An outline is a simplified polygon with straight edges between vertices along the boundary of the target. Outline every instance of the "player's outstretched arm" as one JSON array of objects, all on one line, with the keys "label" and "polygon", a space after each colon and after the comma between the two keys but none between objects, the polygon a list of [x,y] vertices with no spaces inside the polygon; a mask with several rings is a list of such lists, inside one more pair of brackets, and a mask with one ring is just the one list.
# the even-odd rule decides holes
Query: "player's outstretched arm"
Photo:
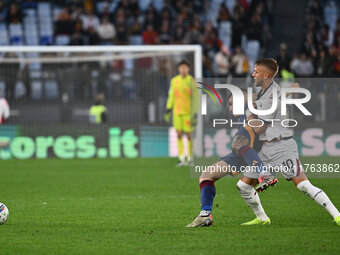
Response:
[{"label": "player's outstretched arm", "polygon": [[168,123],[170,122],[171,114],[171,109],[167,109],[164,115],[164,120],[167,124]]},{"label": "player's outstretched arm", "polygon": [[171,110],[173,108],[174,102],[174,93],[172,84],[173,82],[171,81],[169,90],[168,95],[167,105],[166,106],[167,110]]},{"label": "player's outstretched arm", "polygon": [[166,106],[166,111],[164,115],[164,118],[165,122],[169,123],[170,122],[171,112],[173,107],[174,101],[174,95],[172,85],[172,81],[171,81],[169,90],[168,94],[168,98]]}]

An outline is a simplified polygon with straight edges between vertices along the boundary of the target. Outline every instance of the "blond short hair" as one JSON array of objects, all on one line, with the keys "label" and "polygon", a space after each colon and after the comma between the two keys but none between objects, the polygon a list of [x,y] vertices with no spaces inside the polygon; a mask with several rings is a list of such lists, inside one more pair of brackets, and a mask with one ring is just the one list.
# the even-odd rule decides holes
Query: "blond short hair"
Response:
[{"label": "blond short hair", "polygon": [[259,65],[264,66],[270,70],[272,74],[273,78],[278,73],[279,67],[276,60],[272,58],[264,58],[257,60],[255,63],[255,65]]}]

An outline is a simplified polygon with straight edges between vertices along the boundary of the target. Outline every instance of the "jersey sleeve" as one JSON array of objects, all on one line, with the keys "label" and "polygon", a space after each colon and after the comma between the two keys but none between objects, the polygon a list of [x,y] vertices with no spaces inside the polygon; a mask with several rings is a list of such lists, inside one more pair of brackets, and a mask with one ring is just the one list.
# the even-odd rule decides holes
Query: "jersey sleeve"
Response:
[{"label": "jersey sleeve", "polygon": [[168,98],[166,107],[169,111],[170,110],[173,108],[174,100],[173,84],[173,78],[170,83],[170,86],[168,94]]}]

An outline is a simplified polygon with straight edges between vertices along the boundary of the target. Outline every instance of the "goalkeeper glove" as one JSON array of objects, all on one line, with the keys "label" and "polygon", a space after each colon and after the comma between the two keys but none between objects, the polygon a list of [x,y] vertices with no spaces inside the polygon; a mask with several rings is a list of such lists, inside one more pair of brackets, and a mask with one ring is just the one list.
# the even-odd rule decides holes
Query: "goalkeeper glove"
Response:
[{"label": "goalkeeper glove", "polygon": [[169,123],[170,121],[171,113],[171,109],[167,109],[166,113],[164,115],[164,119],[166,123]]}]

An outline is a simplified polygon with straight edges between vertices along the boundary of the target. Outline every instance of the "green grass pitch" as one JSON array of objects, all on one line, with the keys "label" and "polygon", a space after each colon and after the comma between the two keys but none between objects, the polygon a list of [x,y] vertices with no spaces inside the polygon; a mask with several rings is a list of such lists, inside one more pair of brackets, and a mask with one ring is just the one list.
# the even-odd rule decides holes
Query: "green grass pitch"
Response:
[{"label": "green grass pitch", "polygon": [[[277,186],[261,194],[261,201],[272,222],[272,226],[241,227],[240,224],[255,217],[240,196],[235,185],[239,178],[225,178],[216,183],[217,193],[213,209],[214,225],[209,228],[189,229],[183,228],[200,212],[199,189],[197,179],[190,178],[189,168],[175,168],[176,159],[107,159],[71,160],[49,159],[50,160],[0,161],[0,201],[9,206],[10,216],[8,222],[0,227],[0,254],[96,254],[278,254],[340,254],[340,228],[332,224],[332,219],[325,210],[295,188],[293,184],[281,179]],[[327,193],[337,207],[340,208],[340,179],[311,179],[312,183],[321,188]],[[303,158],[304,162],[322,163],[327,162],[339,163],[337,158]]]}]

